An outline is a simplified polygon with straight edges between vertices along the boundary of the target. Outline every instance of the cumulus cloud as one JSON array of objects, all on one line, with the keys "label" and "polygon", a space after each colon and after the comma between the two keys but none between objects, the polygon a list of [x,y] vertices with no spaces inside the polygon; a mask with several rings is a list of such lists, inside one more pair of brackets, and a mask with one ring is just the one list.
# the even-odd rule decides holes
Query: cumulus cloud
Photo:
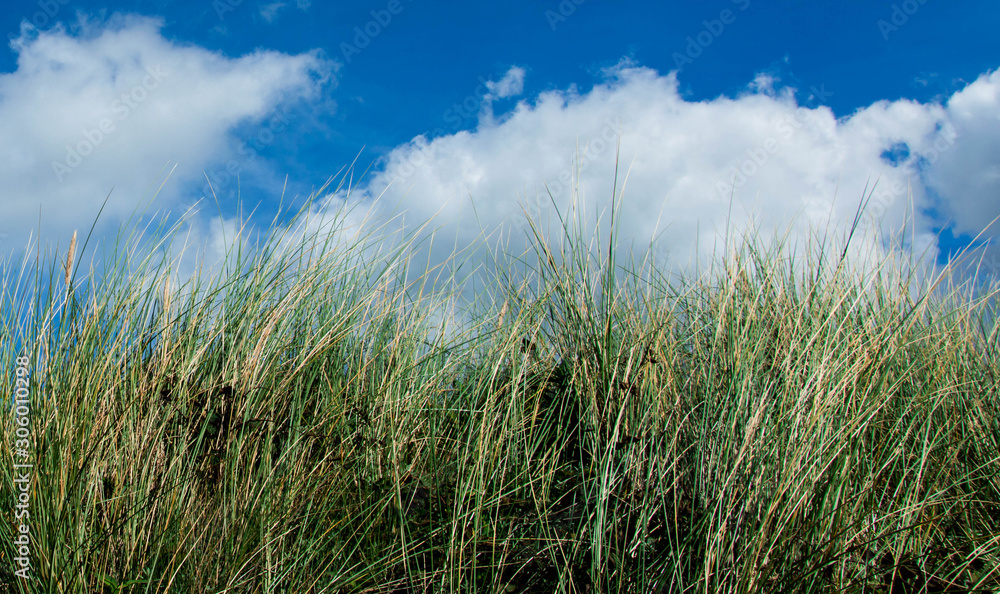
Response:
[{"label": "cumulus cloud", "polygon": [[[161,34],[163,19],[117,15],[99,23],[84,17],[69,30],[61,25],[39,32],[26,23],[10,48],[18,54],[16,71],[0,74],[0,157],[5,163],[0,176],[7,198],[1,232],[7,233],[3,251],[25,245],[28,231],[37,228],[40,209],[43,238],[68,236],[72,229],[88,229],[107,194],[114,189],[101,218],[114,227],[152,196],[163,176],[176,163],[173,183],[159,196],[157,207],[170,208],[188,200],[175,189],[204,177],[203,171],[238,154],[239,145],[232,133],[237,126],[266,120],[282,103],[315,98],[337,69],[316,51],[293,56],[267,50],[233,58],[206,49],[165,39]],[[246,169],[267,167],[261,160],[251,164],[242,159]]]},{"label": "cumulus cloud", "polygon": [[488,81],[487,86],[492,96],[499,98],[505,98],[520,95],[523,91],[523,83],[526,72],[524,68],[512,66],[500,81]]},{"label": "cumulus cloud", "polygon": [[476,94],[468,96],[461,104],[457,104],[446,114],[446,119],[454,122],[475,116],[475,112],[469,109],[470,100],[473,105],[478,104],[479,108],[478,119],[481,124],[490,125],[494,124],[494,103],[499,99],[505,99],[518,96],[523,93],[523,84],[526,73],[524,68],[512,65],[499,81],[479,79],[483,82],[477,89]]},{"label": "cumulus cloud", "polygon": [[[574,86],[523,98],[526,68],[513,66],[497,81],[485,81],[476,128],[430,138],[421,135],[387,153],[363,185],[353,187],[350,203],[366,213],[364,226],[387,224],[412,231],[430,219],[436,240],[423,245],[432,266],[486,236],[506,241],[506,249],[517,254],[525,248],[525,213],[553,233],[556,210],[579,217],[592,229],[602,210],[601,233],[607,237],[611,199],[619,197],[618,242],[641,253],[650,244],[662,267],[677,268],[717,252],[723,239],[753,224],[765,235],[790,229],[794,240],[817,228],[845,229],[868,189],[867,225],[893,232],[909,219],[906,242],[935,256],[937,230],[950,218],[957,233],[976,233],[1000,212],[1000,73],[987,73],[940,104],[906,100],[880,101],[849,114],[834,114],[827,106],[798,104],[796,90],[767,75],[757,76],[738,96],[691,102],[679,94],[676,73],[663,73],[623,60],[587,92]],[[233,131],[240,123],[264,121],[293,98],[317,99],[337,69],[317,52],[293,56],[263,50],[236,59],[162,38],[160,19],[117,16],[105,23],[82,23],[72,35],[60,27],[43,33],[25,29],[13,46],[18,55],[17,71],[0,75],[0,156],[7,165],[0,174],[10,199],[0,231],[8,245],[23,245],[27,230],[35,227],[40,204],[46,226],[65,235],[91,220],[112,184],[116,187],[104,215],[114,223],[130,214],[163,164],[180,161],[175,179],[193,181],[212,165],[240,155]],[[191,223],[206,254],[221,253],[219,234],[234,224],[201,221]],[[493,103],[502,98],[520,98],[503,116],[494,118]],[[331,208],[314,207],[310,224],[323,228]],[[174,190],[165,204],[186,205],[191,197]],[[267,169],[265,159],[239,160],[246,169]],[[487,260],[486,254],[462,267],[464,272]],[[337,192],[329,204],[341,206],[346,196]]]},{"label": "cumulus cloud", "polygon": [[1000,215],[1000,70],[982,75],[975,81],[949,98],[946,105],[948,120],[956,140],[952,145],[940,142],[932,154],[938,157],[934,162],[928,161],[924,167],[930,187],[940,194],[942,211],[954,221],[956,232],[977,235],[982,229],[983,225]]},{"label": "cumulus cloud", "polygon": [[[589,222],[610,205],[614,187],[616,151],[620,151],[618,189],[623,195],[619,224],[620,247],[634,246],[639,253],[650,244],[665,266],[686,266],[694,255],[711,256],[727,233],[754,224],[765,235],[792,229],[793,239],[827,227],[843,232],[853,220],[860,201],[869,197],[866,224],[892,233],[911,222],[905,241],[935,257],[938,201],[944,201],[962,225],[973,226],[999,214],[996,197],[997,113],[997,75],[985,76],[941,105],[904,100],[882,101],[839,118],[829,108],[798,105],[794,89],[778,87],[770,77],[757,77],[739,97],[687,102],[679,93],[675,73],[664,74],[624,61],[590,91],[549,91],[521,102],[499,121],[481,117],[478,128],[428,140],[423,135],[392,151],[362,192],[398,208],[412,224],[434,216],[434,227],[450,241],[439,241],[432,259],[441,262],[455,245],[466,245],[496,230],[524,229],[522,208],[537,219],[554,218],[555,207],[565,214],[576,208]],[[523,71],[507,75],[511,88],[523,86]],[[523,248],[518,230],[510,238],[513,251]]]}]

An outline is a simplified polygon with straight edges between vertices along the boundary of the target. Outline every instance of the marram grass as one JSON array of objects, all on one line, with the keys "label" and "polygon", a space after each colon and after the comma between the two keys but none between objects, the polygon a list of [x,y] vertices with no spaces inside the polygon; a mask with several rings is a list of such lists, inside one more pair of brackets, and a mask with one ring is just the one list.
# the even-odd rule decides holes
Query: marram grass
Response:
[{"label": "marram grass", "polygon": [[276,228],[272,247],[241,252],[219,273],[171,280],[169,263],[128,246],[104,264],[100,274],[63,280],[58,255],[33,271],[5,262],[2,284],[4,378],[12,378],[15,356],[29,356],[32,394],[31,580],[14,576],[14,424],[5,418],[0,469],[0,589],[13,592],[635,592],[1000,592],[1000,408],[997,329],[988,325],[996,295],[970,300],[957,290],[914,293],[888,259],[866,276],[785,253],[780,243],[743,242],[703,274],[668,280],[646,264],[623,268],[607,245],[591,250],[577,234],[558,251],[535,234],[536,268],[498,275],[490,302],[457,333],[434,333],[424,298],[406,283],[406,249],[379,254],[368,237],[356,249]]}]

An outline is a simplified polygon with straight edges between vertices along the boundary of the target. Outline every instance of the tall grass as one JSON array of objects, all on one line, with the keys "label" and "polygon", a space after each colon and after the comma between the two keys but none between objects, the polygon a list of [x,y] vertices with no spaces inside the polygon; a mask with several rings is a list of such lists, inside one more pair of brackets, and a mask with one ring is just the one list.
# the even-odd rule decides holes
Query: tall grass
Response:
[{"label": "tall grass", "polygon": [[[926,283],[917,293],[890,257],[866,272],[822,260],[826,247],[795,254],[782,242],[748,234],[704,273],[670,278],[646,262],[621,264],[613,237],[588,239],[567,215],[561,248],[533,227],[534,266],[526,269],[504,259],[489,302],[456,333],[435,333],[427,294],[407,277],[409,242],[380,253],[375,234],[338,243],[306,226],[275,227],[270,242],[231,254],[226,269],[179,281],[168,261],[134,243],[115,251],[95,275],[74,280],[58,255],[34,268],[3,264],[4,377],[12,377],[16,334],[33,371],[32,580],[14,578],[11,514],[0,525],[3,561],[0,587],[13,592],[846,592],[993,591],[1000,589],[1000,409],[996,327],[986,326],[996,292],[972,300],[960,290]],[[13,423],[4,422],[0,509],[14,509]]]}]

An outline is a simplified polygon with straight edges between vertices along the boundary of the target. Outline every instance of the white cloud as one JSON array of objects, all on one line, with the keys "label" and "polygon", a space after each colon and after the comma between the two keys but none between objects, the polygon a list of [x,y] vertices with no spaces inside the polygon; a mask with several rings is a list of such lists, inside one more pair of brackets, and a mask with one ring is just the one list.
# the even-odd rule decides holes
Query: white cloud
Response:
[{"label": "white cloud", "polygon": [[[930,186],[942,195],[944,214],[952,218],[957,232],[975,235],[989,222],[1000,214],[1000,70],[985,74],[950,98],[946,105],[947,116],[955,136],[953,145],[941,140],[928,154],[927,170]],[[991,235],[996,237],[998,230],[994,229]]]},{"label": "white cloud", "polygon": [[[533,102],[522,101],[500,124],[487,119],[476,129],[428,141],[421,137],[389,153],[383,170],[370,181],[367,192],[374,196],[387,186],[385,204],[401,204],[411,222],[436,215],[435,224],[456,235],[463,245],[480,234],[469,198],[475,200],[478,219],[490,231],[517,220],[519,199],[542,213],[549,212],[546,183],[561,210],[570,208],[576,146],[580,149],[580,200],[591,218],[611,202],[616,144],[621,131],[621,168],[619,186],[628,170],[620,223],[622,240],[633,240],[641,250],[661,231],[660,254],[668,254],[675,265],[686,262],[697,241],[703,256],[711,253],[718,239],[723,236],[731,213],[733,226],[745,225],[752,213],[765,231],[782,229],[794,222],[803,234],[809,225],[850,223],[867,182],[879,180],[872,209],[888,228],[901,225],[911,200],[920,208],[928,205],[918,166],[918,157],[932,152],[938,128],[948,123],[948,113],[941,106],[902,101],[876,103],[838,121],[827,107],[808,108],[796,104],[790,89],[775,91],[768,77],[758,77],[743,96],[690,103],[679,96],[675,77],[625,63],[608,72],[608,80],[584,94],[572,90],[541,93]],[[899,144],[908,147],[910,155],[894,164],[882,158],[883,151]],[[916,226],[926,244],[931,222],[920,217]],[[730,192],[736,201],[730,214]]]},{"label": "white cloud", "polygon": [[268,23],[272,23],[275,19],[279,11],[286,6],[284,2],[276,2],[260,6],[260,14]]},{"label": "white cloud", "polygon": [[[1000,181],[1000,74],[989,72],[941,105],[904,100],[878,102],[839,118],[828,108],[798,105],[794,91],[767,75],[757,76],[738,97],[689,102],[678,93],[676,77],[623,61],[587,93],[572,87],[525,98],[501,117],[493,119],[493,100],[523,95],[526,69],[512,66],[500,80],[487,82],[478,128],[428,140],[420,136],[388,153],[375,173],[352,191],[365,207],[382,195],[369,225],[379,225],[401,211],[410,230],[434,216],[431,228],[439,228],[430,256],[433,263],[497,230],[513,231],[508,248],[515,253],[524,248],[521,204],[540,221],[555,220],[547,191],[563,214],[575,207],[589,222],[609,206],[614,188],[616,148],[621,141],[618,191],[624,190],[618,238],[640,252],[658,236],[655,251],[667,266],[685,266],[693,253],[709,256],[726,234],[755,221],[764,234],[792,227],[794,237],[806,237],[809,228],[829,224],[842,229],[852,221],[863,190],[878,180],[869,209],[885,229],[898,229],[906,216],[914,217],[911,241],[934,252],[940,213],[953,218],[958,231],[974,232],[998,214]],[[264,120],[289,98],[316,98],[337,69],[316,52],[294,56],[262,50],[236,59],[162,38],[162,20],[118,16],[103,24],[84,23],[73,36],[60,28],[19,38],[17,71],[0,75],[0,157],[7,166],[0,173],[6,196],[0,234],[8,234],[3,246],[22,245],[42,209],[46,230],[60,237],[89,226],[109,188],[116,186],[104,218],[115,224],[130,214],[164,163],[180,161],[174,181],[189,182],[201,178],[203,170],[238,154],[232,131],[240,122]],[[196,237],[209,255],[220,251],[217,235],[226,225],[201,222]],[[52,163],[67,165],[67,153],[89,144],[94,149],[60,178]],[[178,190],[171,190],[159,203],[171,207],[185,203]],[[115,126],[98,141],[92,141],[104,118]],[[323,226],[323,210],[316,209],[313,224]],[[246,167],[267,169],[263,158]]]},{"label": "white cloud", "polygon": [[488,81],[487,86],[492,96],[499,98],[505,98],[520,95],[523,91],[523,84],[526,71],[522,67],[512,66],[500,81]]},{"label": "white cloud", "polygon": [[[484,84],[477,88],[477,94],[484,87],[481,96],[479,115],[479,120],[481,124],[493,125],[494,102],[498,99],[514,97],[520,95],[523,91],[523,83],[526,73],[524,68],[516,66],[511,66],[500,81],[486,80]],[[475,101],[478,96],[470,95],[462,104],[463,109],[468,101]],[[467,115],[472,116],[471,112]]]},{"label": "white cloud", "polygon": [[[331,79],[337,67],[314,52],[292,56],[272,51],[259,51],[233,59],[197,46],[166,40],[161,34],[163,19],[115,15],[105,22],[82,20],[69,31],[61,25],[42,33],[22,24],[22,35],[10,46],[18,54],[16,71],[0,74],[0,158],[7,164],[0,172],[0,183],[4,188],[2,232],[7,234],[3,252],[24,246],[29,232],[37,227],[41,209],[43,242],[90,228],[104,198],[114,188],[101,220],[113,228],[145,203],[157,189],[165,165],[179,163],[172,180],[155,205],[166,210],[179,206],[184,199],[176,188],[203,178],[203,171],[238,154],[232,133],[237,124],[264,121],[283,103],[318,97],[323,84]],[[245,168],[267,168],[261,159]]]},{"label": "white cloud", "polygon": [[[514,230],[507,248],[518,254],[524,248],[519,201],[540,220],[555,219],[546,191],[565,215],[572,207],[574,178],[579,169],[579,208],[588,222],[609,205],[614,185],[616,143],[621,132],[621,164],[617,186],[625,193],[618,225],[622,248],[633,244],[639,255],[658,236],[654,253],[670,268],[689,266],[693,254],[709,258],[728,233],[735,233],[753,222],[765,237],[791,229],[791,241],[806,240],[814,230],[832,229],[843,238],[867,187],[870,193],[865,228],[894,234],[932,262],[937,256],[936,228],[941,222],[929,209],[938,205],[928,187],[933,187],[962,228],[978,230],[1000,212],[997,190],[1000,131],[996,73],[981,78],[943,105],[904,100],[881,101],[838,119],[829,108],[798,106],[793,89],[777,88],[772,78],[759,75],[739,97],[688,102],[678,94],[676,77],[623,62],[589,92],[551,91],[522,102],[497,122],[481,113],[478,128],[428,140],[421,136],[387,154],[382,168],[360,191],[403,212],[410,227],[432,217],[439,236],[431,255],[431,262],[444,262],[453,248],[465,246],[498,229]],[[876,236],[854,237],[852,255],[861,266],[878,261],[887,246]],[[505,76],[520,88],[524,74]],[[909,221],[905,236],[897,233]]]}]

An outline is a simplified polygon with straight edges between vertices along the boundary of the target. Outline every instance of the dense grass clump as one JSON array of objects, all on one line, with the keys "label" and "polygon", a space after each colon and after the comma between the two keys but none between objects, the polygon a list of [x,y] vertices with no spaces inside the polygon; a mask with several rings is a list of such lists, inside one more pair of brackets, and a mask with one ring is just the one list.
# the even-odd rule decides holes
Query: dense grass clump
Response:
[{"label": "dense grass clump", "polygon": [[[19,355],[29,356],[33,391],[32,581],[13,577],[12,513],[0,523],[0,589],[16,592],[893,592],[1000,591],[1000,402],[994,294],[971,300],[930,282],[917,291],[889,257],[864,273],[844,262],[822,260],[822,250],[793,259],[781,242],[744,241],[702,273],[669,279],[647,263],[620,265],[610,240],[588,247],[567,221],[567,241],[558,249],[534,234],[534,267],[501,266],[492,295],[457,332],[435,333],[424,294],[407,277],[407,245],[381,254],[375,237],[328,244],[322,235],[279,230],[263,248],[235,253],[221,272],[171,282],[170,263],[140,249],[120,249],[87,279],[73,278],[58,259],[27,274],[4,262],[2,367],[8,379]],[[5,421],[0,470],[0,510],[14,509],[13,423]]]}]

